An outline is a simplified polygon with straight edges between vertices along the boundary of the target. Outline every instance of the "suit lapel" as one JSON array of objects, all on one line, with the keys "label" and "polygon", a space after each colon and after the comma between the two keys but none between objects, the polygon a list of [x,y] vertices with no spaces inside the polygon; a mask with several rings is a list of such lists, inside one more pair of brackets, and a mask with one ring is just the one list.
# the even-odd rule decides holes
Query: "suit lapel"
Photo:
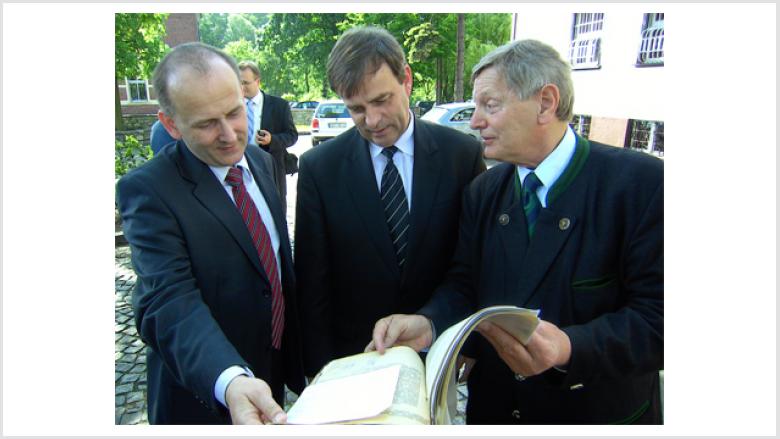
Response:
[{"label": "suit lapel", "polygon": [[277,131],[269,125],[274,121],[271,114],[272,110],[272,106],[268,95],[261,91],[260,93],[263,93],[263,107],[261,113],[261,119],[260,124],[261,128],[270,132]]},{"label": "suit lapel", "polygon": [[519,270],[523,265],[528,245],[527,227],[522,204],[514,195],[514,179],[515,167],[507,164],[505,173],[500,180],[504,181],[501,186],[503,191],[499,198],[499,208],[496,216],[489,221],[494,221],[503,247],[504,255],[501,261],[505,264],[504,273],[505,285],[504,289],[505,294],[504,299],[508,303],[516,303],[517,297],[517,287],[519,280]]},{"label": "suit lapel", "polygon": [[[583,215],[588,188],[587,179],[582,177],[581,173],[589,154],[589,146],[588,141],[578,137],[574,155],[564,171],[550,190],[547,197],[547,207],[541,210],[535,226],[535,233],[529,244],[528,255],[534,255],[525,259],[520,271],[519,291],[521,295],[520,306],[531,308],[538,308],[544,298],[538,288],[575,228],[579,226],[578,221]],[[572,184],[576,178],[577,184]]]},{"label": "suit lapel", "polygon": [[177,145],[179,153],[178,160],[182,177],[194,183],[193,196],[223,224],[242,250],[252,262],[256,269],[265,277],[265,272],[261,265],[257,252],[251,240],[247,227],[238,211],[226,193],[224,188],[211,171],[208,166],[195,157],[181,140]]},{"label": "suit lapel", "polygon": [[407,280],[410,271],[417,265],[418,257],[429,257],[429,255],[419,255],[419,249],[430,219],[430,213],[435,201],[440,179],[441,166],[436,166],[436,155],[438,151],[438,145],[435,140],[430,134],[424,123],[420,123],[416,118],[411,121],[415,124],[413,135],[414,141],[414,148],[412,200],[412,207],[410,213],[409,250],[402,276],[402,284]]},{"label": "suit lapel", "polygon": [[375,246],[381,258],[396,278],[400,278],[400,272],[388,228],[374,174],[367,141],[361,137],[355,128],[352,135],[343,142],[343,146],[350,149],[346,155],[347,159],[342,162],[340,172],[347,177],[343,179],[351,196],[356,211],[361,218],[368,233],[370,242]]}]

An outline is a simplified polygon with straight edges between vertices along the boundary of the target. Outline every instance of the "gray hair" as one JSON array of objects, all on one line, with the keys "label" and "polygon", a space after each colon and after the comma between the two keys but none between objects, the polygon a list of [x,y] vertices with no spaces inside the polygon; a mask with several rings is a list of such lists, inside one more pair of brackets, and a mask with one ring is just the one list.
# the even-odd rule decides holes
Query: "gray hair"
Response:
[{"label": "gray hair", "polygon": [[238,68],[234,59],[221,50],[209,45],[197,42],[180,44],[165,56],[155,69],[152,79],[153,85],[156,91],[158,102],[163,112],[171,117],[174,113],[174,106],[170,96],[170,78],[176,73],[184,69],[190,69],[205,75],[209,74],[212,68],[210,62],[216,59],[221,59],[235,72],[237,81],[241,82]]},{"label": "gray hair", "polygon": [[387,64],[395,77],[402,83],[405,77],[406,60],[402,47],[398,42],[387,30],[377,27],[355,27],[342,34],[330,53],[327,63],[327,76],[331,89],[343,98],[348,98],[357,93],[366,75],[374,73],[380,69],[383,63]]},{"label": "gray hair", "polygon": [[560,99],[556,113],[557,118],[561,121],[567,122],[571,120],[573,111],[574,93],[569,64],[561,58],[559,54],[554,48],[539,41],[529,39],[510,42],[494,50],[486,55],[473,67],[471,77],[472,83],[482,71],[490,67],[496,67],[498,74],[503,74],[509,88],[515,92],[521,100],[527,99],[535,94],[548,84],[555,84],[559,90]]}]

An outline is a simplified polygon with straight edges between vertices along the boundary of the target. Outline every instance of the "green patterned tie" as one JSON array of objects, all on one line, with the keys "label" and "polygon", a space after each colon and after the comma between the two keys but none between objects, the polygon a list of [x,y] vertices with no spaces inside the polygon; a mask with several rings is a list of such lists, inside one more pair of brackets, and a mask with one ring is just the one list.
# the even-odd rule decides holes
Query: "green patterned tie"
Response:
[{"label": "green patterned tie", "polygon": [[528,228],[529,237],[532,237],[534,232],[535,223],[542,208],[542,206],[537,195],[537,190],[542,184],[538,177],[532,172],[525,177],[522,186],[522,194],[523,206],[526,217]]}]

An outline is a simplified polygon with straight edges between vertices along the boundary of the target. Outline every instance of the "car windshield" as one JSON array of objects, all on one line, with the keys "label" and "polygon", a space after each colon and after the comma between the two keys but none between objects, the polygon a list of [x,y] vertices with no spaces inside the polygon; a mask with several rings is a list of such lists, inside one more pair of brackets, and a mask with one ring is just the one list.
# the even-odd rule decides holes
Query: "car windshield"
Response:
[{"label": "car windshield", "polygon": [[445,108],[439,107],[434,107],[423,115],[421,118],[422,119],[430,121],[437,121],[444,115],[449,111]]},{"label": "car windshield", "polygon": [[346,118],[350,117],[347,109],[345,104],[341,103],[335,103],[331,104],[321,104],[317,112],[317,117],[322,118]]}]

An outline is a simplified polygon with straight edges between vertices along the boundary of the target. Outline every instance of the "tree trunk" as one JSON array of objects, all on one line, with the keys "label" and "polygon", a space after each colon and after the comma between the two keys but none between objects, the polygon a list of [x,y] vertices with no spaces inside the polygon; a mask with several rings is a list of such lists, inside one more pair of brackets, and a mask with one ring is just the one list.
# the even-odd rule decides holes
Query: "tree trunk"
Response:
[{"label": "tree trunk", "polygon": [[454,101],[457,102],[463,102],[464,98],[464,86],[463,82],[464,80],[463,76],[464,70],[464,54],[465,50],[464,46],[465,34],[465,14],[457,14],[458,19],[457,30],[457,56],[455,78]]},{"label": "tree trunk", "polygon": [[442,92],[441,94],[442,88],[442,62],[441,58],[436,58],[436,75],[435,96],[435,100],[436,104],[442,103]]},{"label": "tree trunk", "polygon": [[115,77],[115,131],[123,130],[123,121],[121,111],[121,101],[119,92],[118,87],[118,78]]}]

